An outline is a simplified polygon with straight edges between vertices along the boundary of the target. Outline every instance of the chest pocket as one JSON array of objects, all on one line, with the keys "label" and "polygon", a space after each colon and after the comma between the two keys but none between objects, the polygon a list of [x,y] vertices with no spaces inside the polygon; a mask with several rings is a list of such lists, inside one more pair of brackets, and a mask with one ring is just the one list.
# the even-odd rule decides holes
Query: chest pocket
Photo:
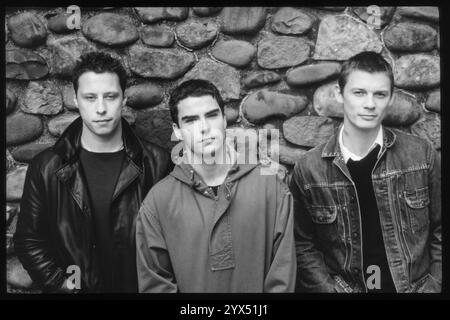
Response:
[{"label": "chest pocket", "polygon": [[319,240],[323,242],[339,242],[341,238],[341,228],[342,222],[340,222],[341,218],[339,218],[341,209],[339,205],[331,206],[322,206],[314,205],[309,207],[310,215],[312,221],[315,225],[316,234]]},{"label": "chest pocket", "polygon": [[311,206],[310,208],[312,221],[317,224],[328,224],[332,223],[336,220],[337,214],[338,209],[337,206]]},{"label": "chest pocket", "polygon": [[405,190],[403,194],[406,204],[406,209],[409,219],[412,231],[417,232],[421,231],[428,227],[429,223],[428,208],[430,201],[428,187],[424,187],[422,188],[418,188],[414,190]]}]

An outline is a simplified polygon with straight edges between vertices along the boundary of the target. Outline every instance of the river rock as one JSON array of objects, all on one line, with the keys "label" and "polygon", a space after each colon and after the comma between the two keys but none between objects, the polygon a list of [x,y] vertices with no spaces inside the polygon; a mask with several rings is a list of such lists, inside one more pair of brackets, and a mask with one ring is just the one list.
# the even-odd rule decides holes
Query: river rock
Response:
[{"label": "river rock", "polygon": [[315,51],[313,58],[317,60],[346,60],[354,55],[363,51],[374,51],[380,53],[382,50],[382,44],[377,35],[365,24],[345,15],[339,15],[337,16],[326,16],[320,23],[316,42]]},{"label": "river rock", "polygon": [[273,31],[283,34],[290,35],[300,35],[305,33],[309,31],[312,27],[315,19],[310,15],[298,9],[289,7],[284,7],[279,9],[273,18],[271,27]]},{"label": "river rock", "polygon": [[335,128],[335,122],[329,118],[317,116],[296,116],[286,120],[283,124],[283,134],[286,140],[296,145],[307,147],[313,147],[325,142],[334,134]]},{"label": "river rock", "polygon": [[212,55],[217,59],[238,68],[244,67],[248,65],[254,57],[256,52],[256,48],[250,43],[246,41],[236,40],[230,40],[228,41],[221,41],[216,44],[212,50]]},{"label": "river rock", "polygon": [[72,32],[76,30],[75,28],[71,29],[68,27],[67,23],[68,19],[72,16],[72,13],[62,13],[52,17],[48,20],[47,25],[48,29],[55,33],[60,34],[66,34]]},{"label": "river rock", "polygon": [[384,42],[388,49],[395,51],[429,51],[435,48],[437,41],[437,31],[428,25],[408,22],[402,22],[388,27],[384,32]]},{"label": "river rock", "polygon": [[30,82],[26,88],[24,97],[21,106],[21,110],[27,113],[45,115],[55,115],[61,112],[63,109],[62,99],[60,91],[56,89],[54,84],[48,81],[43,82]]},{"label": "river rock", "polygon": [[244,78],[242,82],[244,86],[248,89],[254,88],[277,82],[281,80],[281,78],[276,72],[270,71],[257,71],[249,74]]},{"label": "river rock", "polygon": [[162,89],[158,86],[148,83],[144,83],[137,85],[133,86],[126,89],[125,95],[127,96],[127,105],[135,109],[142,109],[150,107],[159,104],[163,99],[163,94]]},{"label": "river rock", "polygon": [[123,47],[135,42],[139,37],[138,31],[130,17],[113,13],[105,12],[106,13],[101,13],[90,18],[82,24],[82,32],[85,36],[87,38],[91,40],[108,46]]},{"label": "river rock", "polygon": [[313,107],[316,112],[319,116],[340,118],[344,118],[343,108],[343,104],[338,102],[335,95],[335,86],[337,85],[337,81],[333,81],[333,82],[325,84],[316,89],[313,100]]},{"label": "river rock", "polygon": [[411,126],[411,133],[416,135],[428,141],[433,145],[436,150],[441,150],[441,121],[440,117],[437,113],[429,112],[424,113],[422,118]]},{"label": "river rock", "polygon": [[6,141],[7,145],[16,145],[20,144],[34,140],[39,137],[42,133],[44,128],[42,121],[38,116],[20,113],[16,113],[7,117],[6,124]]},{"label": "river rock", "polygon": [[259,123],[273,116],[279,116],[287,118],[300,112],[306,108],[308,100],[305,96],[297,96],[275,92],[269,91],[266,89],[262,89],[250,95],[243,104],[242,110],[246,119],[253,123]]},{"label": "river rock", "polygon": [[130,61],[130,67],[133,72],[143,77],[150,78],[173,79],[179,78],[181,76],[194,64],[195,60],[193,54],[177,49],[155,49],[137,45],[132,47],[129,49]]},{"label": "river rock", "polygon": [[38,154],[44,150],[54,145],[54,143],[37,143],[33,142],[23,145],[22,145],[16,148],[11,152],[13,157],[16,161],[24,163],[28,163]]},{"label": "river rock", "polygon": [[383,124],[390,126],[408,126],[417,121],[421,114],[422,108],[415,97],[400,90],[394,89],[394,95],[392,105],[388,110],[383,120]]},{"label": "river rock", "polygon": [[20,200],[22,196],[25,179],[28,166],[21,166],[8,173],[6,176],[6,201],[16,201]]},{"label": "river rock", "polygon": [[49,41],[48,46],[52,54],[51,71],[54,75],[65,78],[70,78],[74,67],[82,54],[93,51],[96,51],[95,47],[82,37],[79,37],[75,35],[69,35]]},{"label": "river rock", "polygon": [[5,108],[6,114],[8,114],[12,112],[15,108],[17,100],[17,98],[15,92],[9,88],[6,88],[6,99]]},{"label": "river rock", "polygon": [[141,38],[144,43],[151,46],[156,47],[170,47],[174,42],[175,38],[173,32],[169,29],[165,27],[161,26],[154,26],[146,25],[140,29],[141,34]]},{"label": "river rock", "polygon": [[135,9],[141,19],[143,23],[151,24],[162,20],[183,21],[188,17],[189,11],[189,7],[136,7]]},{"label": "river rock", "polygon": [[177,26],[176,31],[177,38],[180,43],[184,46],[193,49],[198,49],[203,47],[209,44],[213,41],[216,36],[218,32],[218,28],[215,24],[210,22],[206,23],[194,22],[189,22]]},{"label": "river rock", "polygon": [[204,57],[195,65],[195,67],[186,74],[183,81],[190,79],[203,79],[212,82],[218,89],[224,101],[227,102],[233,99],[239,99],[240,93],[240,73],[235,69],[225,64],[216,62],[208,58]]},{"label": "river rock", "polygon": [[34,80],[39,79],[44,77],[48,74],[49,70],[46,62],[44,58],[37,54],[31,51],[22,49],[14,49],[10,50],[5,50],[5,75],[7,79],[30,80]]},{"label": "river rock", "polygon": [[193,7],[193,10],[196,15],[203,17],[211,16],[216,14],[222,10],[224,8],[222,7]]},{"label": "river rock", "polygon": [[394,82],[397,87],[409,89],[421,89],[435,87],[440,84],[440,60],[439,56],[435,56],[423,54],[411,54],[402,56],[396,61],[394,71]]},{"label": "river rock", "polygon": [[266,69],[275,69],[289,67],[298,65],[304,62],[309,58],[310,47],[305,39],[286,36],[279,36],[277,37],[271,37],[260,40],[258,44],[257,60],[259,66]]},{"label": "river rock", "polygon": [[75,92],[73,86],[74,85],[68,85],[64,87],[62,92],[63,98],[63,104],[65,108],[71,111],[78,111],[78,108],[76,104],[75,103]]},{"label": "river rock", "polygon": [[11,153],[7,148],[6,151],[6,168],[6,172],[8,172],[13,168],[15,167],[15,161]]},{"label": "river rock", "polygon": [[328,79],[339,74],[341,67],[339,63],[335,62],[329,62],[323,63],[316,64],[297,67],[288,71],[286,74],[286,80],[289,85],[294,86],[299,86],[308,85]]},{"label": "river rock", "polygon": [[434,22],[439,22],[439,9],[438,7],[428,6],[400,6],[398,7],[397,8],[397,13],[401,15],[402,16],[423,20]]},{"label": "river rock", "polygon": [[239,112],[238,108],[234,107],[231,107],[227,105],[228,106],[225,106],[224,112],[226,117],[227,123],[228,125],[232,124],[236,122],[239,116]]},{"label": "river rock", "polygon": [[45,26],[42,22],[36,15],[29,12],[23,12],[16,15],[12,16],[8,19],[8,27],[10,34],[11,39],[19,46],[28,48],[32,48],[36,47],[45,43],[47,36],[47,31]]},{"label": "river rock", "polygon": [[149,109],[151,110],[141,111],[137,112],[135,127],[135,133],[145,141],[154,143],[165,149],[170,152],[173,146],[175,146],[177,142],[171,140],[173,130],[172,127],[172,122],[169,110]]},{"label": "river rock", "polygon": [[264,26],[266,19],[266,8],[262,7],[225,7],[222,12],[221,15],[223,23],[222,26],[221,31],[226,34],[254,34],[260,30]]},{"label": "river rock", "polygon": [[436,89],[430,93],[429,94],[425,104],[425,106],[428,110],[440,113],[441,111],[441,98],[440,89]]},{"label": "river rock", "polygon": [[51,119],[48,123],[48,127],[50,134],[51,134],[56,137],[60,137],[61,135],[68,126],[76,119],[80,116],[78,113],[65,113]]}]

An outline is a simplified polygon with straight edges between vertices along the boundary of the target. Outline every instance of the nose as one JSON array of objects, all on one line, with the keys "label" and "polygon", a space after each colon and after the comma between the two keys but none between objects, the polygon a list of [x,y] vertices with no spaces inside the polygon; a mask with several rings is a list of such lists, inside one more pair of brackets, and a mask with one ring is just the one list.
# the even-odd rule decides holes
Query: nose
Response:
[{"label": "nose", "polygon": [[201,120],[201,133],[203,134],[208,133],[211,127],[209,121],[205,118],[203,117]]},{"label": "nose", "polygon": [[369,94],[368,93],[367,98],[365,102],[365,108],[368,109],[374,109],[375,107],[375,101],[373,95],[374,94]]},{"label": "nose", "polygon": [[101,97],[99,97],[98,101],[97,99],[96,109],[96,113],[100,115],[105,114],[106,112],[106,107],[104,99]]}]

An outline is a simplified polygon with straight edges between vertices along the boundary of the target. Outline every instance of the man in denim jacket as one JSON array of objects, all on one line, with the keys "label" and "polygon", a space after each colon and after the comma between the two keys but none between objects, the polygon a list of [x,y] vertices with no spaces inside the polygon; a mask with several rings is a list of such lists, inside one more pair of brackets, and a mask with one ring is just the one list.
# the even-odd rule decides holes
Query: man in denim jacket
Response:
[{"label": "man in denim jacket", "polygon": [[344,107],[344,120],[338,131],[327,142],[316,147],[305,154],[296,162],[290,187],[294,196],[295,222],[294,230],[297,256],[297,292],[440,292],[442,268],[441,205],[441,167],[440,156],[429,143],[415,136],[381,126],[384,115],[392,107],[393,93],[393,77],[391,67],[379,54],[372,52],[363,52],[344,62],[336,90],[336,98]]}]

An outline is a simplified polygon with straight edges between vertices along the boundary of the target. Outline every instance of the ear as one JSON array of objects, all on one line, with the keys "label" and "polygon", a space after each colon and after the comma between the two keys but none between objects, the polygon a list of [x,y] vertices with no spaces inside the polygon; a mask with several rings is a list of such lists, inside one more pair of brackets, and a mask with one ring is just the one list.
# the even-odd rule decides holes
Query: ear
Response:
[{"label": "ear", "polygon": [[334,94],[336,99],[339,103],[343,103],[343,97],[341,91],[341,90],[338,84],[335,84],[334,90]]},{"label": "ear", "polygon": [[174,133],[177,139],[181,141],[183,140],[183,136],[182,135],[181,130],[178,126],[177,124],[173,123],[172,126]]},{"label": "ear", "polygon": [[75,94],[73,99],[75,100],[73,100],[76,107],[78,108],[78,105],[76,93]]},{"label": "ear", "polygon": [[124,97],[124,98],[122,102],[122,106],[125,106],[127,101],[127,98],[129,97],[125,96]]}]

